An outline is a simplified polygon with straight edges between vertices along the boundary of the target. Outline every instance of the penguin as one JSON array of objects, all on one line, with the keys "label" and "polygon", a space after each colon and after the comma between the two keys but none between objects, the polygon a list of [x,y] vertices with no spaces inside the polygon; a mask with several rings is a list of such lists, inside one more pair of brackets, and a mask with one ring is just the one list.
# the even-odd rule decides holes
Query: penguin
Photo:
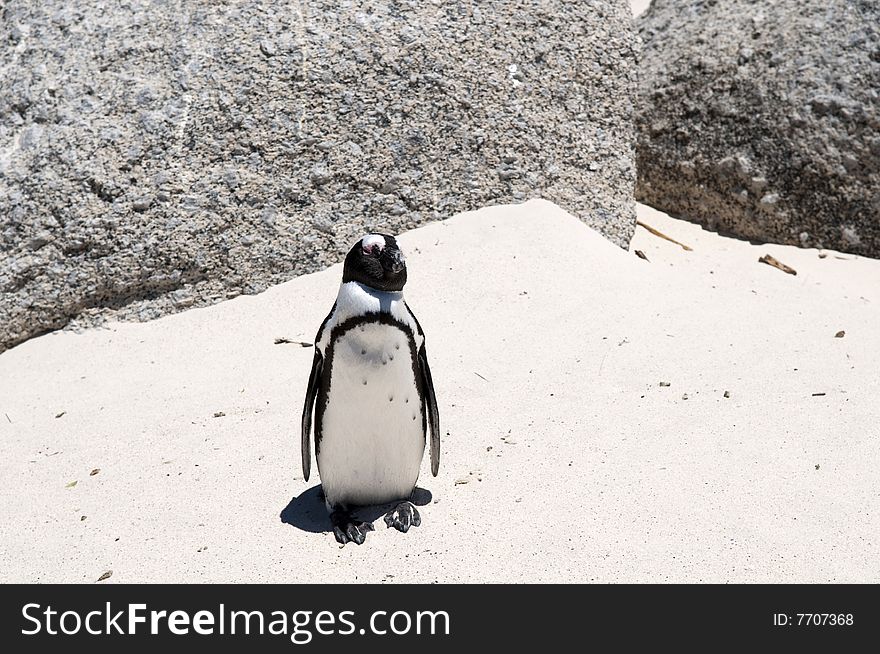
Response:
[{"label": "penguin", "polygon": [[309,481],[311,462],[311,435],[314,416],[314,442],[319,475],[335,538],[341,545],[351,542],[361,545],[374,525],[353,518],[351,507],[396,503],[384,518],[386,525],[405,533],[422,521],[411,499],[419,474],[428,435],[430,430],[431,473],[438,475],[440,452],[440,430],[438,406],[426,352],[424,331],[402,296],[407,277],[405,258],[393,236],[382,234],[368,234],[355,243],[345,258],[341,285],[334,305],[316,334],[314,355],[302,415],[301,451],[304,480]]}]

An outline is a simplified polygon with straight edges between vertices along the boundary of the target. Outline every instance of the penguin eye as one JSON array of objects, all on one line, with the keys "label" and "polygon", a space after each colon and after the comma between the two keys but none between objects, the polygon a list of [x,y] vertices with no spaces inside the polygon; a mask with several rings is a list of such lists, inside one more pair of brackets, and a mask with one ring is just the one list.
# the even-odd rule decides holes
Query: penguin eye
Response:
[{"label": "penguin eye", "polygon": [[362,239],[361,245],[362,247],[362,251],[365,255],[372,256],[379,256],[385,245],[385,241],[383,237],[379,235],[368,235]]}]

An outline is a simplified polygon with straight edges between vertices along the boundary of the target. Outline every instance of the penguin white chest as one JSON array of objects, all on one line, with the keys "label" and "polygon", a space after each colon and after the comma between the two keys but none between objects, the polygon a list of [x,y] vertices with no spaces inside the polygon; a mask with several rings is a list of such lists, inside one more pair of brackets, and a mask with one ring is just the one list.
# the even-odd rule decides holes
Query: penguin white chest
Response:
[{"label": "penguin white chest", "polygon": [[422,403],[415,376],[415,346],[409,335],[397,326],[368,321],[334,337],[326,400],[320,420],[321,437],[316,449],[319,472],[328,505],[360,505],[384,503],[409,497],[416,483],[425,446],[424,421]]}]

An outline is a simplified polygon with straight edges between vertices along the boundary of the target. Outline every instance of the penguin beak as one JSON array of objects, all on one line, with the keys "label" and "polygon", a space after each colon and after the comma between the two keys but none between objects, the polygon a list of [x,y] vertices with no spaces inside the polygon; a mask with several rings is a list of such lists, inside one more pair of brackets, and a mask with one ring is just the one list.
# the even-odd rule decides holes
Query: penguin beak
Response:
[{"label": "penguin beak", "polygon": [[383,257],[383,267],[393,274],[396,274],[403,270],[405,266],[405,259],[402,253],[398,250],[386,251],[387,253],[386,257]]}]

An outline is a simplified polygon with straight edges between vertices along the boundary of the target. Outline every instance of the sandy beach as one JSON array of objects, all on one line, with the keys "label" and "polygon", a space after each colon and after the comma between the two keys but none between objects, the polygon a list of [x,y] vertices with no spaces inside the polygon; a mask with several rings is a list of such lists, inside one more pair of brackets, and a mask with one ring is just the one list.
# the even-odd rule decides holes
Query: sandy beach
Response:
[{"label": "sandy beach", "polygon": [[[378,522],[364,546],[337,546],[313,478],[305,484],[299,467],[299,416],[313,350],[278,338],[309,343],[333,301],[342,271],[338,265],[249,296],[144,323],[118,323],[82,333],[56,332],[0,353],[0,468],[7,498],[0,509],[0,580],[7,582],[92,582],[112,570],[106,582],[875,582],[880,581],[879,409],[880,381],[880,260],[734,240],[641,207],[640,220],[692,248],[690,252],[639,227],[629,252],[619,249],[550,202],[486,208],[402,234],[410,273],[405,295],[426,331],[444,433],[440,475],[432,479],[425,461],[420,481],[423,525],[403,535]],[[767,253],[798,271],[794,276],[757,261]]]},{"label": "sandy beach", "polygon": [[634,17],[639,15],[645,11],[649,6],[651,0],[630,0],[631,9]]}]

